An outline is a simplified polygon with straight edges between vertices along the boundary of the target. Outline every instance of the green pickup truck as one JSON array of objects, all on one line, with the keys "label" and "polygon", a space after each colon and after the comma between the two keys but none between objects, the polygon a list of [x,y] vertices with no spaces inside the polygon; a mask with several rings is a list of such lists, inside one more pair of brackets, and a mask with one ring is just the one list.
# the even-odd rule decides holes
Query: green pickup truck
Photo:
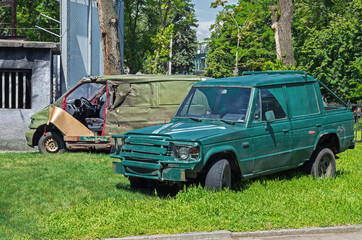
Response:
[{"label": "green pickup truck", "polygon": [[186,97],[179,107],[170,123],[131,131],[121,135],[112,136],[116,141],[110,157],[120,159],[113,163],[114,172],[125,175],[129,178],[132,187],[142,187],[151,181],[171,183],[198,182],[210,189],[218,190],[230,187],[233,181],[274,173],[301,166],[315,177],[333,177],[335,173],[335,154],[354,148],[353,118],[349,107],[322,83],[303,72],[295,71],[275,71],[271,72],[247,72],[239,77],[216,79],[195,83]]}]

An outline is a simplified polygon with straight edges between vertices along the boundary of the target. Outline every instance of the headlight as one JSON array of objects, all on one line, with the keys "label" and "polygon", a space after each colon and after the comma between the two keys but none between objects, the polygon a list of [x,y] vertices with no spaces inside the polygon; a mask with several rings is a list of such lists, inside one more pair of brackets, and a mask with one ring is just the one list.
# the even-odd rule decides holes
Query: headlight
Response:
[{"label": "headlight", "polygon": [[30,125],[28,126],[32,126],[34,122],[34,120],[35,119],[31,118]]},{"label": "headlight", "polygon": [[178,154],[179,156],[182,160],[186,160],[189,156],[189,147],[180,147],[178,150]]},{"label": "headlight", "polygon": [[175,158],[175,160],[184,160],[182,161],[188,160],[195,161],[199,159],[200,153],[200,149],[196,142],[191,145],[181,145],[175,144],[173,150],[173,154],[172,154]]}]

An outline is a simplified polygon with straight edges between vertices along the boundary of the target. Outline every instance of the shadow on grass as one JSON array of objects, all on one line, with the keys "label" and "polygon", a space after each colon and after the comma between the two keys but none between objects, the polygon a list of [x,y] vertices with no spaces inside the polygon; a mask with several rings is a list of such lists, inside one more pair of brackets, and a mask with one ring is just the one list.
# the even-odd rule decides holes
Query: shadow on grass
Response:
[{"label": "shadow on grass", "polygon": [[134,192],[145,194],[145,195],[156,196],[162,198],[175,197],[177,194],[182,188],[178,185],[177,184],[171,185],[166,184],[162,183],[151,182],[141,188],[132,188],[129,183],[128,185],[122,182],[117,184],[116,183],[116,188],[121,190],[136,193]]},{"label": "shadow on grass", "polygon": [[[268,181],[281,181],[279,182],[295,180],[308,176],[312,178],[309,174],[305,172],[302,167],[293,169],[287,170],[273,174],[265,175],[249,179],[245,179],[234,183],[231,188],[232,191],[244,191],[249,189],[252,184],[256,181],[260,181],[261,183],[266,185]],[[152,196],[157,196],[163,198],[171,197],[175,197],[179,191],[183,189],[184,186],[189,187],[196,187],[195,183],[187,183],[180,185],[175,184],[173,185],[168,185],[163,183],[151,182],[146,186],[137,189],[131,188],[129,183],[123,183],[123,182],[116,185],[117,188],[131,192],[136,192]],[[344,170],[337,170],[335,174],[334,178],[343,176],[347,172]]]},{"label": "shadow on grass", "polygon": [[305,175],[309,175],[302,169],[300,168],[297,168],[293,169],[287,170],[280,172],[267,175],[264,175],[249,179],[245,179],[234,184],[232,188],[232,190],[239,191],[244,191],[249,189],[252,184],[256,181],[260,181],[262,184],[266,184],[266,181],[288,181],[301,178],[307,176]]},{"label": "shadow on grass", "polygon": [[[169,185],[162,183],[153,182],[149,182],[147,186],[145,185],[144,187],[135,189],[130,187],[130,184],[122,182],[116,185],[116,188],[126,191],[133,192],[141,193],[147,195],[161,197],[159,198],[175,197],[179,191],[183,189],[184,185],[186,188],[195,186],[195,183],[186,184],[179,185],[175,184],[173,185]],[[296,178],[300,178],[306,175],[301,169],[294,169],[269,175],[262,176],[250,179],[239,181],[233,184],[231,188],[232,191],[243,191],[248,189],[252,185],[254,181],[260,180],[273,181],[288,181]]]}]

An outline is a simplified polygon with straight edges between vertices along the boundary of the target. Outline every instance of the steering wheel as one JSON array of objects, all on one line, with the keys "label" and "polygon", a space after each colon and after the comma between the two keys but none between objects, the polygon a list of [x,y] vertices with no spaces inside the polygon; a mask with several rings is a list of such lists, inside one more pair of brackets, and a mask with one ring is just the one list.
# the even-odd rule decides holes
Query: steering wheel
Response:
[{"label": "steering wheel", "polygon": [[94,108],[94,107],[89,100],[83,97],[80,97],[80,100],[82,104],[83,105],[87,108],[91,110],[95,109]]}]

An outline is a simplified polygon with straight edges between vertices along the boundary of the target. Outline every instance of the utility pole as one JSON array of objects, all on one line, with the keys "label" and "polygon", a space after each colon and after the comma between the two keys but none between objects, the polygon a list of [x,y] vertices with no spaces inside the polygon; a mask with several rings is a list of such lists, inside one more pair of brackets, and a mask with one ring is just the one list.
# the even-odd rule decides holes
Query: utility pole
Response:
[{"label": "utility pole", "polygon": [[173,37],[171,34],[170,47],[169,62],[169,64],[168,75],[172,75],[172,53],[173,41]]},{"label": "utility pole", "polygon": [[15,36],[17,35],[16,24],[17,26],[16,15],[16,0],[13,0],[11,8],[12,25],[12,35]]},{"label": "utility pole", "polygon": [[[16,36],[17,35],[16,24],[17,26],[16,15],[16,0],[0,0],[0,7],[10,7],[11,9],[11,32],[12,36]],[[6,25],[5,27],[7,27]]]}]

